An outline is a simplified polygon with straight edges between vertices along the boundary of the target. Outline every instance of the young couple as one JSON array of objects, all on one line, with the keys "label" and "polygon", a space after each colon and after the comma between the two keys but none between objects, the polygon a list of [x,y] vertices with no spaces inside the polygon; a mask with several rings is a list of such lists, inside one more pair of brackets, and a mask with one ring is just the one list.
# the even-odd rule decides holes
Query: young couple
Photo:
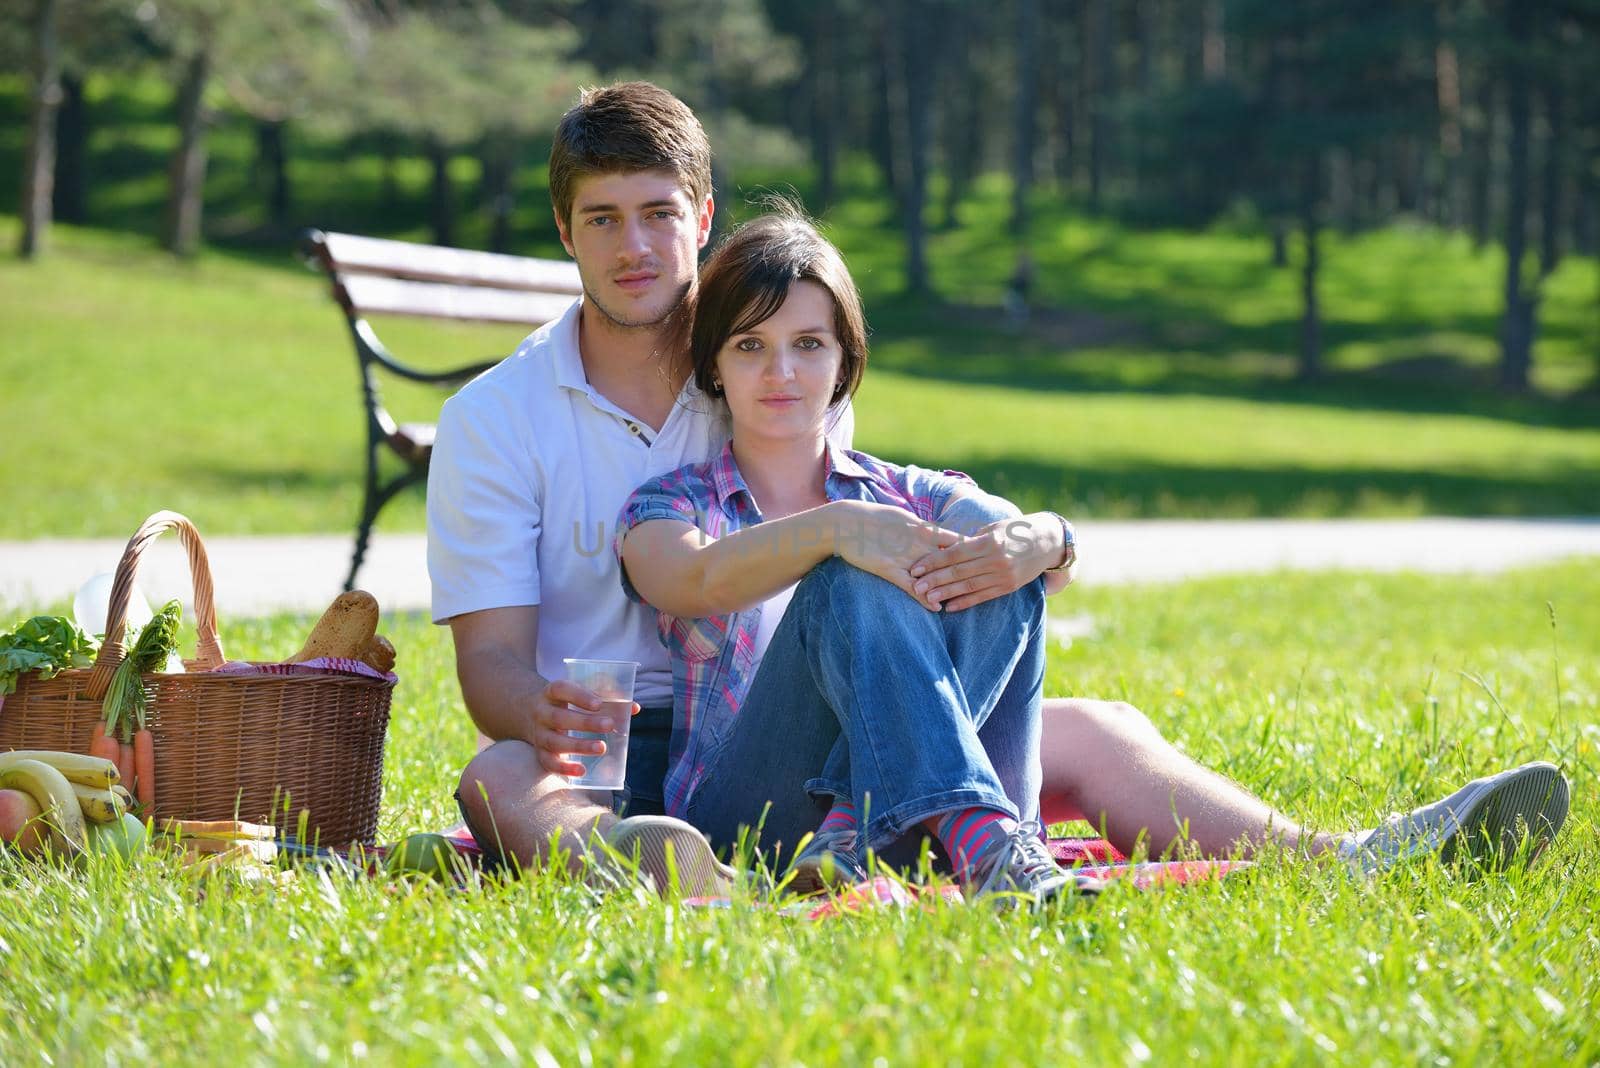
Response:
[{"label": "young couple", "polygon": [[[1025,515],[958,475],[895,465],[848,449],[854,425],[849,399],[865,368],[865,329],[859,299],[839,254],[801,217],[784,211],[737,230],[697,272],[712,218],[709,145],[695,116],[670,93],[640,82],[586,92],[557,128],[549,180],[559,231],[583,278],[584,297],[444,405],[433,456],[427,505],[434,619],[451,624],[465,704],[490,744],[465,768],[457,798],[479,843],[524,866],[550,858],[556,843],[578,864],[595,840],[634,855],[664,889],[671,873],[686,894],[717,891],[729,874],[712,854],[759,830],[759,848],[805,887],[858,874],[867,850],[893,855],[927,832],[969,892],[1009,891],[1046,901],[1071,884],[1042,848],[1037,823],[1087,818],[1126,852],[1142,840],[1156,854],[1178,841],[1212,856],[1249,850],[1270,840],[1308,854],[1330,852],[1369,870],[1424,850],[1495,855],[1525,829],[1548,841],[1566,816],[1567,785],[1553,764],[1531,764],[1470,783],[1446,799],[1364,832],[1314,832],[1179,754],[1140,712],[1122,703],[1043,699],[1043,598],[1069,583],[1075,558],[1069,524],[1052,512]],[[560,678],[566,655],[640,662],[628,758],[626,818],[564,778],[582,770],[570,757],[603,748],[566,732],[612,730],[596,696]]]}]

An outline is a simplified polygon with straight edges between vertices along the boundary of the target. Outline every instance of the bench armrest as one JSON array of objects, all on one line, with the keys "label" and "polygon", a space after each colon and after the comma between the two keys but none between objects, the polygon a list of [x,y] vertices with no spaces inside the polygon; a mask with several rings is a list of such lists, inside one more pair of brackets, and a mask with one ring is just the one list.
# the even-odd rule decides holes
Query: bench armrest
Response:
[{"label": "bench armrest", "polygon": [[450,384],[467,381],[496,365],[499,360],[490,360],[438,371],[423,371],[402,363],[392,355],[377,337],[370,324],[364,318],[355,318],[350,324],[366,359],[380,365],[387,371],[407,380],[427,384]]}]

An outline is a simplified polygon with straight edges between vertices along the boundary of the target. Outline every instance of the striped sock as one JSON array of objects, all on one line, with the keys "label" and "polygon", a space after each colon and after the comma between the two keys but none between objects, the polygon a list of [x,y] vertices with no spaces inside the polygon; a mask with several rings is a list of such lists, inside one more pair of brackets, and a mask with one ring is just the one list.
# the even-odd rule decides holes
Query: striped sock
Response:
[{"label": "striped sock", "polygon": [[837,796],[832,807],[815,833],[822,834],[838,830],[855,829],[858,821],[855,807],[849,799]]},{"label": "striped sock", "polygon": [[1017,827],[1016,821],[1001,811],[987,808],[975,807],[946,813],[938,819],[936,833],[959,878],[967,881],[991,851],[1001,845]]}]

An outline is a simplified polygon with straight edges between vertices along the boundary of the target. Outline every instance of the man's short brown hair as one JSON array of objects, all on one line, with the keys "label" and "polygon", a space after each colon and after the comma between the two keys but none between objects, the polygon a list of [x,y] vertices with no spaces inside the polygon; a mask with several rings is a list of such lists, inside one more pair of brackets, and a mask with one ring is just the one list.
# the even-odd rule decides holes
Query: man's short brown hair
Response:
[{"label": "man's short brown hair", "polygon": [[652,83],[638,81],[582,90],[578,103],[564,115],[556,130],[549,162],[549,187],[554,209],[563,226],[569,226],[577,181],[591,175],[659,171],[672,172],[691,194],[697,210],[711,191],[711,152],[706,134],[692,111],[674,95]]}]

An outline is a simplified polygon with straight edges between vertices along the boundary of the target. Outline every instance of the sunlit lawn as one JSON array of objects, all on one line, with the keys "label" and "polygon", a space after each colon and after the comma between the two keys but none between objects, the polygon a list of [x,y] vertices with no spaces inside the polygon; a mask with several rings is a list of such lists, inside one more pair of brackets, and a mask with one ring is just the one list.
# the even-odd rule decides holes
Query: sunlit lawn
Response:
[{"label": "sunlit lawn", "polygon": [[[434,887],[292,878],[273,886],[196,885],[164,863],[78,874],[0,860],[0,1048],[8,1064],[234,1063],[859,1064],[1057,1063],[1089,1056],[1114,1063],[1589,1063],[1600,1056],[1600,948],[1592,918],[1600,904],[1600,850],[1595,845],[1600,696],[1600,582],[1590,561],[1488,578],[1267,576],[1148,588],[1069,590],[1052,611],[1092,617],[1095,635],[1052,650],[1049,691],[1122,697],[1140,706],[1184,748],[1313,823],[1343,829],[1439,795],[1471,776],[1534,757],[1561,761],[1573,783],[1573,813],[1558,845],[1534,871],[1474,882],[1429,864],[1366,884],[1285,859],[1212,887],[1112,895],[1044,916],[996,916],[982,908],[884,912],[812,926],[755,908],[693,912],[619,894],[599,900],[549,875],[452,894]],[[413,617],[386,621],[401,654],[379,834],[388,838],[451,821],[453,776],[472,748],[442,632]],[[308,619],[223,623],[235,656],[277,656],[302,638]]]},{"label": "sunlit lawn", "polygon": [[[995,312],[932,311],[923,325],[899,298],[884,297],[873,365],[860,396],[858,444],[885,457],[963,469],[1028,506],[1101,516],[1247,515],[1568,514],[1592,512],[1600,495],[1600,410],[1593,401],[1505,400],[1458,382],[1447,386],[1343,376],[1318,387],[1284,381],[1284,357],[1252,358],[1248,350],[1193,352],[1171,348],[1155,337],[1069,349],[1004,331]],[[7,395],[0,537],[125,536],[145,514],[162,507],[185,511],[209,534],[346,530],[357,515],[362,426],[354,359],[344,325],[321,280],[282,252],[278,266],[212,251],[193,264],[174,263],[136,236],[57,228],[55,253],[35,265],[0,259],[0,321],[7,325],[0,365]],[[379,326],[401,357],[437,368],[508,353],[523,331],[396,321]],[[418,388],[394,389],[393,407],[400,419],[432,419],[442,396]],[[421,493],[397,501],[383,516],[387,529],[420,529]],[[0,218],[0,246],[12,240],[15,225]],[[1232,238],[1193,237],[1227,247]]]}]

